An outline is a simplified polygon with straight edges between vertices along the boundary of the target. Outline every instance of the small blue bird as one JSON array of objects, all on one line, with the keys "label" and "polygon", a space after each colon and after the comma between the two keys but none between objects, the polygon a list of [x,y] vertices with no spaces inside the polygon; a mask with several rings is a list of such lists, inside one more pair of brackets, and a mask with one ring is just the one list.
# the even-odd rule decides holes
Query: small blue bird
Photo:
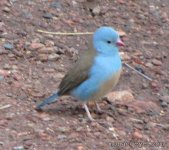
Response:
[{"label": "small blue bird", "polygon": [[52,95],[39,104],[36,108],[37,110],[41,110],[43,106],[56,102],[60,96],[66,95],[70,95],[76,98],[83,103],[83,106],[86,112],[88,117],[91,121],[94,120],[91,115],[87,106],[87,102],[92,100],[95,101],[98,111],[100,108],[96,101],[109,92],[117,83],[119,79],[122,67],[121,59],[119,55],[118,48],[120,46],[124,46],[124,44],[121,40],[119,35],[117,31],[110,27],[103,26],[103,27],[98,28],[95,32],[93,36],[93,47],[89,51],[85,51],[81,58],[77,62],[73,68],[65,75],[60,84],[57,92]]}]

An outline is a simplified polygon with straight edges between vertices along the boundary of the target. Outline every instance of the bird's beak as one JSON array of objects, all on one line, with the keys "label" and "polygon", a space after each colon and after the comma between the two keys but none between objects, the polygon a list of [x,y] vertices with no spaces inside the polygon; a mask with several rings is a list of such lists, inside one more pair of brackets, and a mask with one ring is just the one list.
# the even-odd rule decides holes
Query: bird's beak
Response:
[{"label": "bird's beak", "polygon": [[125,46],[125,45],[121,40],[120,38],[119,38],[116,43],[117,46]]}]

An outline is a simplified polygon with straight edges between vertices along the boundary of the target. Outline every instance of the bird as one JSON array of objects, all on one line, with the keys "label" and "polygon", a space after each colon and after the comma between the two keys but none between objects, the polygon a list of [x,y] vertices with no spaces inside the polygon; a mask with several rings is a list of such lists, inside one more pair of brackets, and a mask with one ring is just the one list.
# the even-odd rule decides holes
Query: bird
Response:
[{"label": "bird", "polygon": [[94,101],[98,110],[101,110],[97,102],[99,100],[109,92],[111,91],[114,86],[118,83],[122,69],[122,63],[119,52],[119,46],[125,46],[124,42],[120,38],[119,34],[113,27],[107,26],[101,26],[94,32],[93,36],[92,47],[84,52],[75,64],[67,73],[63,78],[58,87],[57,91],[52,94],[52,95],[45,99],[36,106],[36,110],[41,110],[45,106],[56,102],[60,96],[64,96],[68,95],[73,97],[81,102],[85,110],[90,121],[94,120],[91,114],[87,105],[88,101]]}]

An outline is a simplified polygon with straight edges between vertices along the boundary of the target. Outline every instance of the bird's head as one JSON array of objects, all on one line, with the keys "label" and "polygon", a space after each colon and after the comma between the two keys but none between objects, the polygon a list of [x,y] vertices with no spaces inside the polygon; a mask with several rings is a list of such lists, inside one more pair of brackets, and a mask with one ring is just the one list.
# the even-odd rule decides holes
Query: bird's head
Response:
[{"label": "bird's head", "polygon": [[106,26],[102,27],[101,27],[96,30],[93,37],[93,43],[94,47],[98,53],[102,53],[106,55],[114,55],[118,53],[118,47],[120,46],[124,46],[124,44],[121,40],[119,35],[117,31],[110,27],[104,27]]}]

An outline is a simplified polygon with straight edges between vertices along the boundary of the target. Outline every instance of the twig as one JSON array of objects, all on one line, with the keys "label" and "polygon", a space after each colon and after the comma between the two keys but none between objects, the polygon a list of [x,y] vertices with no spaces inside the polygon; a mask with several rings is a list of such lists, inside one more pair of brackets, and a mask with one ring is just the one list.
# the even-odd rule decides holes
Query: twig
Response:
[{"label": "twig", "polygon": [[0,110],[5,109],[11,107],[11,105],[10,104],[6,104],[8,105],[0,106]]},{"label": "twig", "polygon": [[140,72],[128,64],[123,62],[124,65],[129,68],[136,72],[140,75],[147,79],[147,80],[152,81],[152,78],[151,78],[144,74]]},{"label": "twig", "polygon": [[57,35],[91,35],[94,33],[92,32],[52,32],[40,30],[37,30],[37,32],[48,34]]}]

